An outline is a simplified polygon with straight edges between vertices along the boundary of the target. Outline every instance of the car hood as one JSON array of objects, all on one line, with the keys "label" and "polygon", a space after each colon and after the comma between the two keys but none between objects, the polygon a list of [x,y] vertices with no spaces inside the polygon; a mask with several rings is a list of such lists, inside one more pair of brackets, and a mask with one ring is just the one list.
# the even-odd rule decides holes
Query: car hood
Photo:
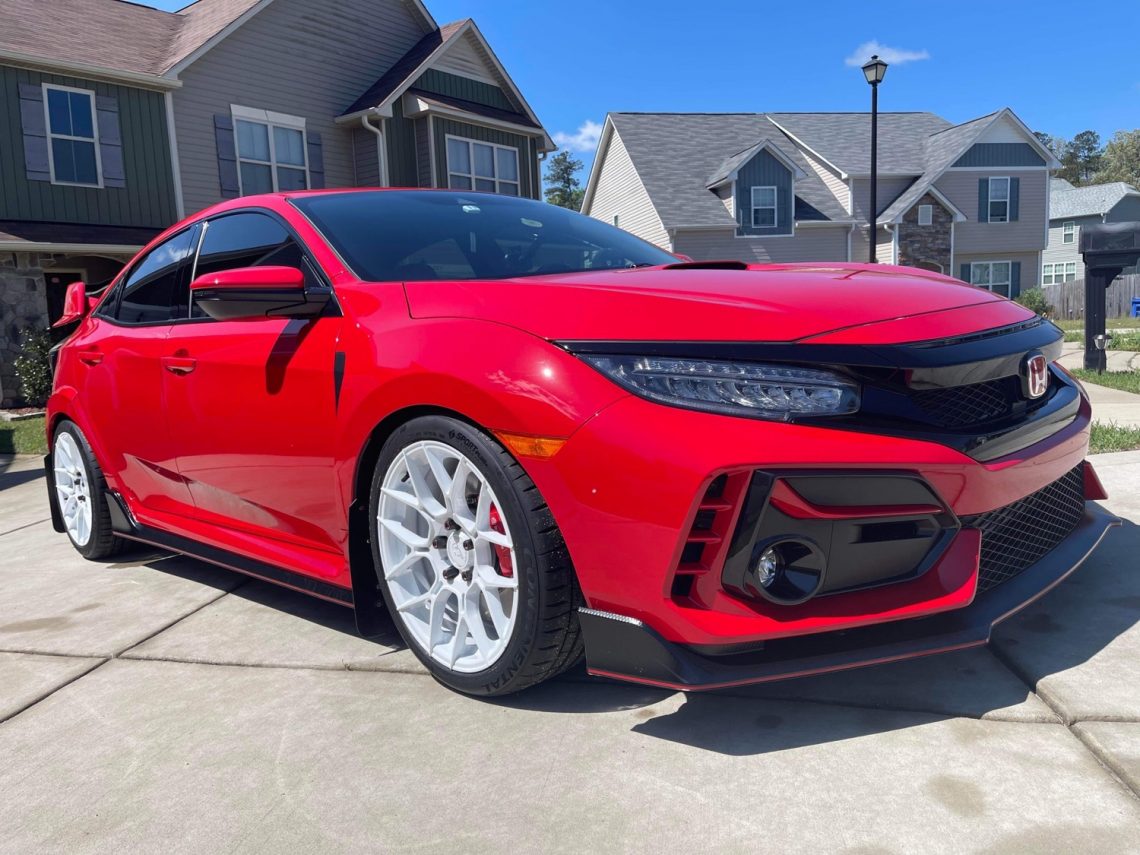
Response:
[{"label": "car hood", "polygon": [[[866,329],[866,343],[922,340],[966,333],[1027,320],[1033,313],[1003,298],[948,277],[905,268],[867,265],[773,265],[731,270],[680,264],[676,266],[491,280],[407,282],[405,286],[413,318],[461,317],[479,319],[517,327],[549,340],[698,341],[794,341],[834,333],[846,343],[859,343],[863,336],[854,330]],[[953,316],[934,317],[951,311]]]}]

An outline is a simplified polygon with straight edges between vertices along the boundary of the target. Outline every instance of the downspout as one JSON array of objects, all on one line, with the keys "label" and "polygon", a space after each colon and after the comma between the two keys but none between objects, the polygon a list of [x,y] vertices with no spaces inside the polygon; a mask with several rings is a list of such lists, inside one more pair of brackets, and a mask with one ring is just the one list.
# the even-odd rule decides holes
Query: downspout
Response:
[{"label": "downspout", "polygon": [[856,227],[855,223],[853,221],[849,226],[846,242],[847,258],[847,262],[852,262],[852,244],[853,234]]},{"label": "downspout", "polygon": [[377,150],[380,179],[381,186],[390,186],[386,153],[384,149],[385,144],[383,131],[372,124],[369,120],[370,113],[364,113],[361,117],[361,121],[362,127],[374,134],[377,139]]}]

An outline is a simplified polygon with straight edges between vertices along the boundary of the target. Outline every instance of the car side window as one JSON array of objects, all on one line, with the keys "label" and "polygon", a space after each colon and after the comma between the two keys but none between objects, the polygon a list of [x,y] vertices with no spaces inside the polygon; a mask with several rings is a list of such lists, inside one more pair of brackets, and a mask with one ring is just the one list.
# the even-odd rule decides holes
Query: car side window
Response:
[{"label": "car side window", "polygon": [[168,322],[186,317],[189,303],[189,270],[198,228],[191,227],[160,244],[143,257],[128,274],[123,284],[114,315],[115,319],[124,324],[144,324]]},{"label": "car side window", "polygon": [[[235,268],[263,266],[286,266],[301,269],[305,274],[306,288],[320,285],[301,245],[280,222],[265,214],[254,211],[222,216],[207,223],[194,270],[195,277]],[[191,317],[202,318],[207,315],[195,304],[191,311]]]}]

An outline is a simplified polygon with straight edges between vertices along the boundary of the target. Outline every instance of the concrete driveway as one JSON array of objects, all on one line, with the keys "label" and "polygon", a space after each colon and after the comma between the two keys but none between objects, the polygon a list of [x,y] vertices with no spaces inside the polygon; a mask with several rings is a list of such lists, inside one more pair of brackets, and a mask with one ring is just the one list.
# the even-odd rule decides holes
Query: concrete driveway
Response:
[{"label": "concrete driveway", "polygon": [[137,549],[111,565],[84,561],[50,528],[37,460],[0,461],[0,851],[7,852],[653,851],[911,853],[1138,852],[1140,838],[1140,452],[1099,457],[1096,465],[1126,523],[1074,577],[1002,629],[991,648],[725,694],[689,696],[591,680],[580,672],[512,699],[488,703],[459,697],[433,682],[393,637],[379,644],[356,638],[349,611],[183,558]]}]

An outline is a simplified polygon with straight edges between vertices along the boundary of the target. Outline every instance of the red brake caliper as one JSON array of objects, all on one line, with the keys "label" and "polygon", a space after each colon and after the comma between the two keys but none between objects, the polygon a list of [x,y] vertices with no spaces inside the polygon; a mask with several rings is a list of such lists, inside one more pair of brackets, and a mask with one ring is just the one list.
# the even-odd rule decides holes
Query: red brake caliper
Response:
[{"label": "red brake caliper", "polygon": [[[507,577],[513,577],[513,566],[510,548],[495,544],[494,548],[498,562],[500,575]],[[505,532],[497,506],[492,504],[489,513],[489,522],[491,530],[504,535]]]}]

